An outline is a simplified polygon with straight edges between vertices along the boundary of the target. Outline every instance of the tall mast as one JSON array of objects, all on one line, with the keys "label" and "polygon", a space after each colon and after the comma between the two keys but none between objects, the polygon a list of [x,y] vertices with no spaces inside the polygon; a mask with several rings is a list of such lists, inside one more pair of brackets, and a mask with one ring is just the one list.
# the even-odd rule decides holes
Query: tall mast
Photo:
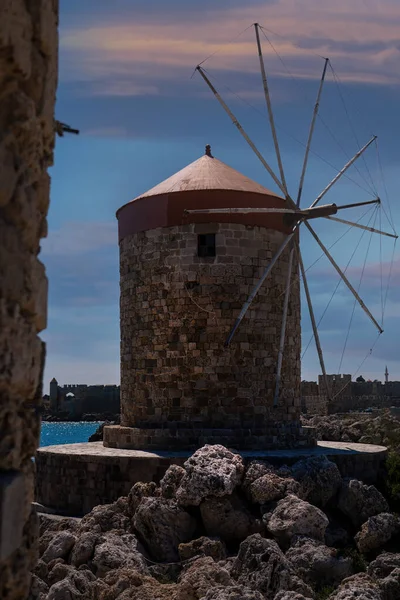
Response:
[{"label": "tall mast", "polygon": [[254,299],[265,280],[269,275],[273,267],[282,253],[293,237],[295,230],[299,227],[300,223],[299,221],[295,226],[291,234],[288,235],[282,243],[268,265],[260,279],[256,285],[253,289],[248,298],[244,304],[239,315],[236,320],[233,327],[230,332],[225,342],[225,346],[229,346],[233,338],[236,331]]},{"label": "tall mast", "polygon": [[285,178],[283,166],[275,125],[272,106],[264,63],[259,33],[259,24],[255,23],[254,25],[258,50],[261,74],[269,118],[274,145],[281,178],[282,185],[285,191],[285,196],[288,196],[287,186]]},{"label": "tall mast", "polygon": [[203,69],[198,65],[196,68],[215,96],[223,108],[246,141],[247,142],[268,172],[276,184],[285,196],[287,196],[287,193],[283,185],[279,180],[275,174],[272,169],[258,150],[245,131],[239,122],[205,74]]},{"label": "tall mast", "polygon": [[322,198],[353,164],[363,153],[377,138],[377,136],[373,136],[369,142],[355,154],[353,158],[349,160],[347,164],[342,168],[334,178],[319,195],[314,201],[311,205],[311,208],[315,206]]},{"label": "tall mast", "polygon": [[[292,244],[289,260],[289,265],[287,277],[282,319],[280,338],[280,343],[278,355],[276,378],[276,382],[274,398],[274,406],[276,406],[278,401],[281,378],[281,374],[286,332],[287,315],[288,309],[293,264],[294,244]],[[314,109],[310,127],[303,165],[299,186],[296,207],[299,208],[303,186],[313,134],[321,96],[328,63],[328,59],[326,59]],[[256,27],[256,32],[258,31]]]},{"label": "tall mast", "polygon": [[330,389],[328,383],[325,365],[317,326],[316,322],[310,293],[303,261],[301,253],[299,251],[299,261],[303,284],[309,310],[310,317],[315,341],[320,364],[325,388],[326,389],[327,399],[330,400]]},{"label": "tall mast", "polygon": [[281,379],[281,373],[285,342],[286,329],[286,325],[291,285],[292,268],[294,253],[294,242],[292,242],[292,247],[290,251],[285,293],[281,327],[280,342],[278,354],[277,367],[275,390],[273,404],[275,408],[278,403]]},{"label": "tall mast", "polygon": [[362,300],[359,295],[349,281],[344,273],[337,264],[314,230],[308,222],[304,221],[305,225],[312,235],[324,253],[346,285],[367,315],[381,334],[384,332],[382,328],[373,316]]},{"label": "tall mast", "polygon": [[304,159],[302,171],[300,179],[297,200],[297,207],[301,206],[300,205],[301,198],[305,176],[308,163],[309,154],[312,140],[315,126],[315,124],[318,113],[323,86],[329,61],[330,59],[326,58],[320,83],[315,104],[308,137]]}]

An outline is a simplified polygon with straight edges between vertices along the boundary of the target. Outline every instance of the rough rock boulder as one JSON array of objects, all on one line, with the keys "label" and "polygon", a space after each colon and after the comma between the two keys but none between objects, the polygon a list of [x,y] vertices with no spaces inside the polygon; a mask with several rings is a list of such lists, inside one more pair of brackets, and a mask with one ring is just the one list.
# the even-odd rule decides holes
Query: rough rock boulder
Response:
[{"label": "rough rock boulder", "polygon": [[281,545],[286,546],[290,543],[294,536],[302,535],[307,536],[320,541],[324,541],[325,533],[329,521],[325,514],[318,508],[304,501],[293,495],[289,495],[278,502],[277,506],[272,513],[264,515],[263,519],[266,523],[267,529],[277,540]]},{"label": "rough rock boulder", "polygon": [[95,576],[90,571],[87,570],[83,571],[77,571],[72,573],[65,578],[52,585],[50,589],[46,600],[72,600],[98,598],[103,585],[100,581],[96,580]]},{"label": "rough rock boulder", "polygon": [[160,484],[161,495],[165,498],[175,498],[177,490],[186,472],[184,468],[173,464],[167,470],[163,478],[161,479]]},{"label": "rough rock boulder", "polygon": [[157,560],[162,561],[173,562],[179,560],[178,548],[179,544],[190,541],[196,528],[196,520],[173,500],[153,497],[144,497],[136,511],[134,519],[134,526],[141,538],[153,557]]},{"label": "rough rock boulder", "polygon": [[231,571],[231,576],[241,584],[250,588],[261,592],[267,598],[274,598],[275,594],[282,590],[293,590],[297,589],[300,592],[305,592],[306,597],[313,597],[310,588],[296,577],[293,569],[275,541],[263,538],[258,533],[247,538],[240,546],[239,552],[233,563]]},{"label": "rough rock boulder", "polygon": [[157,495],[157,485],[153,482],[149,482],[145,483],[141,482],[137,482],[131,489],[128,498],[128,512],[129,516],[133,517],[137,509],[143,498],[148,497],[153,497]]},{"label": "rough rock boulder", "polygon": [[78,567],[89,562],[92,558],[94,553],[95,546],[100,535],[100,534],[89,532],[85,532],[80,535],[75,544],[72,552],[70,561],[72,565]]},{"label": "rough rock boulder", "polygon": [[49,589],[48,585],[41,579],[35,575],[32,575],[30,594],[29,600],[46,600]]},{"label": "rough rock boulder", "polygon": [[381,513],[381,514],[371,517],[362,525],[361,530],[355,535],[355,541],[358,548],[362,553],[367,553],[383,547],[391,538],[399,533],[400,529],[400,521],[398,517],[390,513]]},{"label": "rough rock boulder", "polygon": [[130,531],[130,518],[125,514],[126,504],[122,498],[121,498],[112,504],[106,505],[100,505],[93,508],[92,511],[83,517],[79,526],[79,532],[104,532],[114,530]]},{"label": "rough rock boulder", "polygon": [[263,461],[257,460],[253,460],[247,465],[243,479],[242,483],[242,487],[245,493],[249,500],[251,500],[250,493],[250,487],[252,483],[261,477],[270,473],[274,473],[274,468],[270,463]]},{"label": "rough rock boulder", "polygon": [[250,535],[254,533],[258,533],[264,530],[264,526],[261,520],[254,517],[246,507],[239,497],[234,494],[223,498],[210,497],[204,500],[200,506],[201,517],[207,534],[211,536],[219,537],[227,543],[233,542],[242,541]]},{"label": "rough rock boulder", "polygon": [[223,543],[219,540],[202,536],[199,538],[187,543],[180,544],[178,548],[180,559],[181,561],[185,561],[194,557],[195,556],[209,556],[217,562],[226,559],[226,549]]},{"label": "rough rock boulder", "polygon": [[311,596],[306,597],[302,594],[299,593],[295,591],[283,591],[279,593],[275,596],[274,600],[306,600]]},{"label": "rough rock boulder", "polygon": [[388,512],[389,508],[388,503],[380,492],[372,485],[369,486],[355,479],[344,479],[339,495],[338,506],[343,513],[350,518],[354,526],[359,527],[370,517],[378,514],[382,512]]},{"label": "rough rock boulder", "polygon": [[224,588],[220,587],[209,590],[202,600],[265,600],[265,596],[264,596],[259,592],[243,586],[229,586]]},{"label": "rough rock boulder", "polygon": [[384,600],[399,600],[400,596],[400,568],[396,568],[385,578],[379,582],[382,593]]},{"label": "rough rock boulder", "polygon": [[189,505],[198,506],[202,500],[209,496],[215,496],[220,497],[231,494],[237,485],[241,483],[244,471],[244,466],[242,458],[237,454],[233,453],[221,445],[206,445],[198,450],[183,464],[186,472],[176,493],[176,499],[179,504],[184,506]]},{"label": "rough rock boulder", "polygon": [[[103,582],[107,586],[102,593],[97,596],[87,597],[83,597],[82,600],[164,600],[176,600],[175,590],[175,586],[171,585],[163,585],[151,577],[147,577],[142,575],[136,571],[128,568],[124,568],[111,571],[105,576]],[[76,600],[81,600],[81,597],[77,597]],[[190,597],[186,600],[193,600]]]},{"label": "rough rock boulder", "polygon": [[384,578],[388,576],[393,570],[400,567],[400,553],[394,553],[384,552],[368,565],[368,574],[377,579]]},{"label": "rough rock boulder", "polygon": [[344,579],[353,574],[352,560],[350,558],[340,557],[336,549],[330,548],[319,542],[313,539],[300,537],[295,540],[292,546],[286,554],[286,557],[295,570],[298,576],[313,587],[319,587],[337,585]]},{"label": "rough rock boulder", "polygon": [[325,507],[328,503],[337,493],[341,485],[342,479],[337,465],[325,456],[309,458],[299,461],[292,466],[292,476],[299,482],[301,490],[299,495],[310,503],[320,507]]},{"label": "rough rock boulder", "polygon": [[48,563],[55,559],[60,558],[65,558],[69,553],[73,547],[76,541],[76,537],[68,531],[60,531],[54,535],[49,544],[47,548],[44,552],[41,558],[45,563]]},{"label": "rough rock boulder", "polygon": [[132,534],[126,534],[120,535],[112,533],[108,533],[100,538],[98,545],[95,548],[92,563],[94,571],[98,577],[102,577],[111,570],[125,567],[129,567],[141,573],[146,573],[146,564],[142,554],[139,551],[140,546],[136,537]]},{"label": "rough rock boulder", "polygon": [[380,589],[377,583],[372,578],[365,574],[357,574],[344,580],[336,591],[329,596],[329,600],[384,600]]},{"label": "rough rock boulder", "polygon": [[300,486],[294,479],[281,477],[272,471],[255,480],[249,487],[249,495],[251,502],[261,504],[281,499],[288,493],[296,495],[300,491]]},{"label": "rough rock boulder", "polygon": [[180,578],[180,588],[178,596],[179,600],[184,600],[188,599],[192,600],[203,599],[207,592],[219,586],[222,587],[230,586],[234,583],[231,578],[227,570],[215,563],[211,557],[204,557],[197,560],[188,567],[182,574]]},{"label": "rough rock boulder", "polygon": [[51,586],[59,581],[76,572],[76,569],[72,566],[68,564],[60,562],[57,562],[50,570],[47,578],[47,582],[49,586]]}]

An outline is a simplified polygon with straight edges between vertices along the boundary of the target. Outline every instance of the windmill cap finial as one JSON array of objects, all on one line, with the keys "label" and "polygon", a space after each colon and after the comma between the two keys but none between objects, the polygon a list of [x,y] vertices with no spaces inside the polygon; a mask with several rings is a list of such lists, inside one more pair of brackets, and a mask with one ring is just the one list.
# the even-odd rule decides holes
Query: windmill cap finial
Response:
[{"label": "windmill cap finial", "polygon": [[210,157],[213,158],[213,157],[211,153],[211,148],[210,144],[207,144],[205,147],[205,155]]}]

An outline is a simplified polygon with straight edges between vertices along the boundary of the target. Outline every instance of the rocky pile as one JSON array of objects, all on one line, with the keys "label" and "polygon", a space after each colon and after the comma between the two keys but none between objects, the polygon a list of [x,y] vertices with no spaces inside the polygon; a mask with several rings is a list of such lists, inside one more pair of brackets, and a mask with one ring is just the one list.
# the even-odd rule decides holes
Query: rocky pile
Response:
[{"label": "rocky pile", "polygon": [[400,519],[390,512],[386,500],[376,488],[355,480],[343,480],[335,464],[323,457],[302,460],[292,466],[275,469],[267,462],[255,461],[246,467],[240,456],[219,445],[202,447],[181,467],[174,465],[169,468],[159,486],[153,483],[135,483],[129,495],[110,505],[96,507],[81,520],[54,518],[43,514],[40,518],[40,558],[32,576],[30,600],[297,600],[313,599],[348,600],[355,598],[366,600],[395,600],[400,598],[400,552],[393,551],[399,547]]},{"label": "rocky pile", "polygon": [[315,428],[318,440],[350,442],[382,445],[392,449],[400,449],[400,420],[390,414],[390,410],[379,410],[372,413],[340,414],[336,414],[325,416],[302,417],[303,424]]}]

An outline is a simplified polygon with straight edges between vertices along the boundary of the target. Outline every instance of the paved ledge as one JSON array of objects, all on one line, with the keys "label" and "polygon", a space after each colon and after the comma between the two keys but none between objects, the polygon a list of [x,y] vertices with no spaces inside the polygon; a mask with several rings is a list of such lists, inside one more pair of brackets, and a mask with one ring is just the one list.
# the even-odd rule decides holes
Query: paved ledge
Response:
[{"label": "paved ledge", "polygon": [[[75,459],[90,460],[94,462],[101,458],[108,459],[122,458],[137,459],[157,459],[161,457],[188,457],[193,453],[188,451],[145,451],[104,447],[102,442],[82,443],[48,446],[40,448],[37,452],[38,456],[45,454],[61,455],[74,457]],[[330,456],[342,454],[375,454],[386,453],[386,447],[377,445],[327,441],[318,441],[316,446],[311,448],[303,448],[289,449],[258,451],[237,451],[245,458],[261,457],[270,459],[277,458],[292,458],[299,459],[302,457],[318,456],[325,455]]]},{"label": "paved ledge", "polygon": [[[159,481],[171,464],[182,465],[191,453],[183,451],[162,451],[152,452],[104,447],[101,442],[42,447],[38,450],[36,458],[37,477],[36,482],[36,501],[43,505],[61,513],[79,516],[88,512],[96,505],[112,502],[121,496],[126,496],[135,482]],[[257,451],[240,451],[246,462],[256,459],[263,459],[277,466],[285,464],[290,465],[302,458],[325,455],[336,463],[343,477],[353,477],[361,479],[367,483],[375,483],[380,469],[386,457],[387,449],[382,446],[341,442],[328,442],[324,441],[311,448]]]}]

